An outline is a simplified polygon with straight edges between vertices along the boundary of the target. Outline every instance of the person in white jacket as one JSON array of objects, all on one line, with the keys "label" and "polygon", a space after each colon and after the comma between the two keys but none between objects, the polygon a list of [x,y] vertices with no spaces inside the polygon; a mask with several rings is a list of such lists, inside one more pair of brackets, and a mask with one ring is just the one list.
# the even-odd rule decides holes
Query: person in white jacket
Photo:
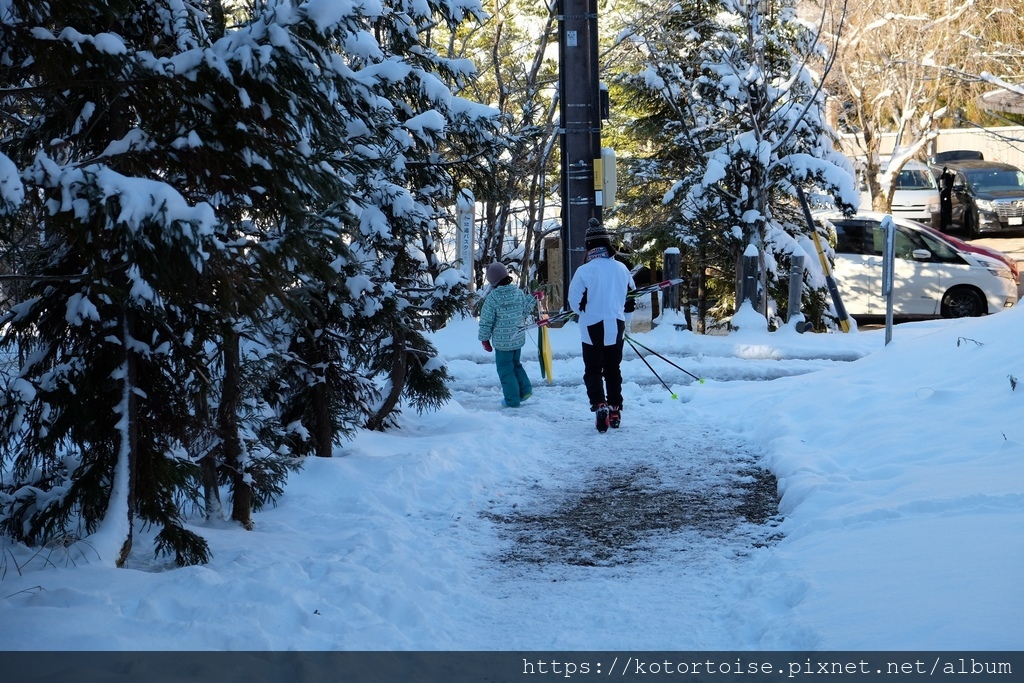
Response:
[{"label": "person in white jacket", "polygon": [[634,305],[627,293],[635,287],[628,267],[613,258],[615,253],[609,234],[597,220],[592,218],[584,240],[587,252],[585,263],[576,270],[569,285],[568,302],[571,308],[579,317],[584,365],[584,382],[592,411],[596,413],[596,428],[601,432],[621,426],[622,390],[621,364],[627,316],[631,318]]}]

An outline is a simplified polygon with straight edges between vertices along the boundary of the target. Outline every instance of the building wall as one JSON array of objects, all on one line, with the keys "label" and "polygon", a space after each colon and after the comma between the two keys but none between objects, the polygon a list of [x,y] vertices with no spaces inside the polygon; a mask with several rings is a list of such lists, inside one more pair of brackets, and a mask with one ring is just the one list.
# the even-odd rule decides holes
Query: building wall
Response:
[{"label": "building wall", "polygon": [[[1007,126],[969,129],[939,129],[938,136],[929,146],[926,156],[938,152],[961,149],[982,151],[986,160],[1001,161],[1024,169],[1024,126]],[[852,158],[863,157],[865,153],[854,134],[844,134],[841,141],[842,151]],[[880,153],[883,158],[891,154],[895,140],[895,133],[882,133],[881,138]]]}]

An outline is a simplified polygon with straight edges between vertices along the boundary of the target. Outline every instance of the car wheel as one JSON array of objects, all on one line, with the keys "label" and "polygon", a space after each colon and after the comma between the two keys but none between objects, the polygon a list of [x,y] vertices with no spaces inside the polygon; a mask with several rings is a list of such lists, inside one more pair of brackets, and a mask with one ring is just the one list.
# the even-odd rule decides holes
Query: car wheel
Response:
[{"label": "car wheel", "polygon": [[946,318],[977,317],[985,314],[987,310],[983,297],[975,290],[964,287],[950,289],[943,297],[941,307],[941,315]]}]

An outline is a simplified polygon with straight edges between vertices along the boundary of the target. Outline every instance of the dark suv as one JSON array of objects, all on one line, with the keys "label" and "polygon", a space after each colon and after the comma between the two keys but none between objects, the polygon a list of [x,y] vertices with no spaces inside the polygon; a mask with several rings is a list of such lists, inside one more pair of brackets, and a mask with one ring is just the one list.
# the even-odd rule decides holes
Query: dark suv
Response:
[{"label": "dark suv", "polygon": [[1000,162],[977,160],[958,160],[931,167],[939,183],[941,204],[942,230],[962,228],[973,237],[986,233],[1024,230],[1024,172],[1014,166]]}]

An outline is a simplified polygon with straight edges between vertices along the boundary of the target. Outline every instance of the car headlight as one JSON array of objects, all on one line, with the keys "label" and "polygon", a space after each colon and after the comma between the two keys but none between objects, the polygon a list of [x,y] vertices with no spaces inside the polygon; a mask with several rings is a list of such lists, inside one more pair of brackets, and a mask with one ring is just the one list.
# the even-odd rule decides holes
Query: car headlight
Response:
[{"label": "car headlight", "polygon": [[972,254],[975,261],[982,266],[991,274],[998,277],[1004,278],[1012,282],[1017,282],[1010,267],[1004,262],[984,255],[976,254]]},{"label": "car headlight", "polygon": [[991,274],[1008,280],[1015,283],[1016,281],[1012,273],[1009,269],[1005,267],[1001,268],[997,267],[990,267],[986,269],[991,273]]},{"label": "car headlight", "polygon": [[995,212],[996,210],[995,202],[991,201],[992,200],[977,199],[975,203],[978,209],[982,211],[991,212]]}]

